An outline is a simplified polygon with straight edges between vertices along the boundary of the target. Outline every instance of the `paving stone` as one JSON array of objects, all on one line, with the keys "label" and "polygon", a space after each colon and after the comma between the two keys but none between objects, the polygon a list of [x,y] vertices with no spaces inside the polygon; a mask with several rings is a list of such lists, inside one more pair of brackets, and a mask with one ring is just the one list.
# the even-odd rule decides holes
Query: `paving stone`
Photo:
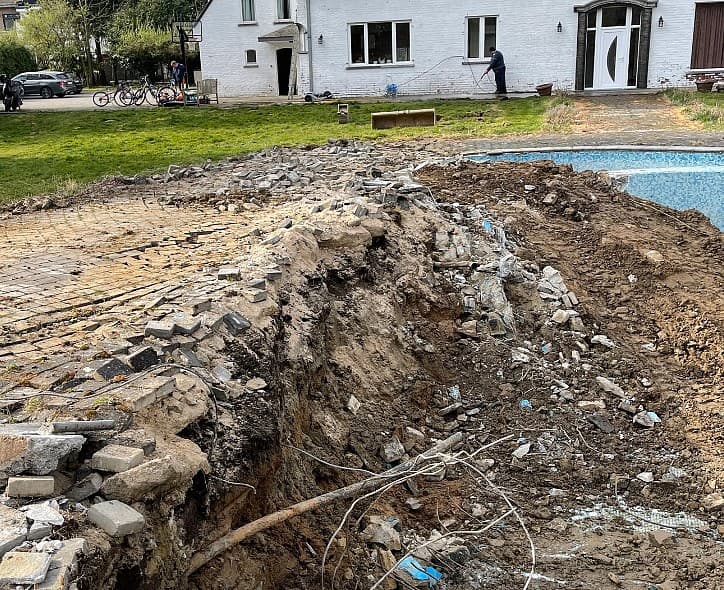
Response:
[{"label": "paving stone", "polygon": [[78,569],[78,557],[87,551],[87,544],[85,539],[80,538],[64,540],[62,547],[51,556],[51,561],[49,569],[45,579],[43,582],[34,587],[34,590],[70,590],[72,581],[77,577]]},{"label": "paving stone", "polygon": [[91,462],[91,467],[99,471],[119,473],[132,468],[142,463],[144,456],[143,450],[119,445],[109,445],[93,454]]},{"label": "paving stone", "polygon": [[34,522],[30,527],[28,532],[27,539],[29,541],[33,541],[42,539],[51,535],[53,530],[52,525],[48,523],[44,522]]},{"label": "paving stone", "polygon": [[54,494],[55,484],[55,479],[51,476],[29,476],[25,477],[9,477],[6,492],[9,497],[16,497],[20,498],[29,497],[49,497]]},{"label": "paving stone", "polygon": [[99,473],[91,473],[91,474],[75,484],[71,490],[65,494],[66,497],[74,501],[81,501],[99,492],[104,479]]},{"label": "paving stone", "polygon": [[109,440],[108,443],[111,444],[143,449],[144,455],[149,456],[156,450],[156,439],[151,435],[147,434],[145,430],[141,429],[135,430],[128,430]]},{"label": "paving stone", "polygon": [[4,585],[31,585],[38,584],[44,580],[49,569],[51,560],[50,554],[44,553],[10,552],[5,554],[0,565],[0,588]]},{"label": "paving stone", "polygon": [[277,266],[275,267],[267,267],[265,270],[265,276],[266,280],[271,281],[277,281],[282,279],[282,270]]},{"label": "paving stone", "polygon": [[233,335],[237,335],[247,330],[251,327],[250,321],[240,314],[235,312],[231,312],[223,315],[223,320],[228,329]]},{"label": "paving stone", "polygon": [[88,519],[94,524],[110,535],[116,537],[120,537],[139,532],[145,527],[145,520],[144,516],[129,506],[117,500],[110,500],[110,501],[99,503],[92,506],[88,512]]},{"label": "paving stone", "polygon": [[249,302],[254,303],[265,301],[267,299],[267,295],[266,291],[259,289],[246,289],[243,293],[244,296]]},{"label": "paving stone", "polygon": [[211,309],[211,299],[207,297],[197,299],[193,299],[189,302],[185,303],[179,307],[180,310],[193,315],[197,315]]},{"label": "paving stone", "polygon": [[175,334],[188,335],[192,334],[201,327],[201,318],[197,318],[186,314],[177,314],[172,317],[171,321],[173,322]]},{"label": "paving stone", "polygon": [[263,378],[255,377],[248,381],[245,386],[247,390],[248,389],[252,391],[259,391],[264,389],[267,387],[267,383]]},{"label": "paving stone", "polygon": [[217,279],[220,280],[238,281],[241,276],[241,270],[237,267],[224,266],[219,269],[217,273]]},{"label": "paving stone", "polygon": [[248,283],[248,287],[252,288],[253,289],[265,290],[266,288],[266,280],[263,278],[258,278],[254,279],[251,279]]},{"label": "paving stone", "polygon": [[174,328],[173,322],[166,320],[152,320],[147,323],[144,332],[146,336],[154,336],[164,340],[168,340],[173,336]]},{"label": "paving stone", "polygon": [[133,373],[133,369],[118,359],[113,358],[106,361],[96,369],[95,374],[102,379],[106,381],[111,381],[118,377],[129,375]]},{"label": "paving stone", "polygon": [[149,346],[145,346],[134,352],[129,355],[126,360],[127,360],[128,365],[132,367],[134,371],[138,372],[143,371],[159,363],[158,355],[155,349]]},{"label": "paving stone", "polygon": [[0,505],[0,558],[9,551],[20,545],[26,540],[28,531],[27,520],[24,514],[19,511],[1,504]]}]

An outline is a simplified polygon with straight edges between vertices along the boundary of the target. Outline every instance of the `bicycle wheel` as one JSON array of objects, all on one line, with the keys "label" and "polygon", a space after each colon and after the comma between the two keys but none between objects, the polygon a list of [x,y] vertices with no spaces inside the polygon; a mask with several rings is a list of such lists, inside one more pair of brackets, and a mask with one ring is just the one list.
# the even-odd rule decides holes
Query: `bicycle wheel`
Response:
[{"label": "bicycle wheel", "polygon": [[154,86],[149,86],[145,93],[145,99],[150,105],[154,105],[158,104],[157,94],[158,92],[158,88]]},{"label": "bicycle wheel", "polygon": [[108,93],[104,91],[99,91],[94,93],[92,99],[93,103],[98,107],[104,107],[108,105],[111,99]]},{"label": "bicycle wheel", "polygon": [[172,87],[168,86],[160,88],[157,92],[156,97],[157,103],[159,106],[165,103],[172,101],[176,98],[176,93]]},{"label": "bicycle wheel", "polygon": [[136,106],[140,106],[145,102],[146,98],[146,94],[144,89],[142,88],[141,88],[134,92],[134,97],[133,104]]},{"label": "bicycle wheel", "polygon": [[115,103],[119,106],[127,107],[133,104],[135,97],[133,91],[127,88],[123,88],[115,92],[113,99]]}]

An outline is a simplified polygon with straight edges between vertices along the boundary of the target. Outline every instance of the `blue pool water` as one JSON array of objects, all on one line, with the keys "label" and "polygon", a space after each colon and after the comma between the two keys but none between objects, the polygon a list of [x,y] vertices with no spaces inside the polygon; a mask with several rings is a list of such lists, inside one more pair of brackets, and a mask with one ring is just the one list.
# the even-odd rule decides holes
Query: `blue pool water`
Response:
[{"label": "blue pool water", "polygon": [[632,194],[681,210],[694,208],[705,214],[719,229],[724,229],[724,152],[650,151],[622,150],[581,150],[577,151],[518,152],[471,156],[475,161],[508,161],[525,162],[539,160],[552,160],[560,164],[571,164],[575,170],[605,170],[615,176],[629,177],[626,189]]}]

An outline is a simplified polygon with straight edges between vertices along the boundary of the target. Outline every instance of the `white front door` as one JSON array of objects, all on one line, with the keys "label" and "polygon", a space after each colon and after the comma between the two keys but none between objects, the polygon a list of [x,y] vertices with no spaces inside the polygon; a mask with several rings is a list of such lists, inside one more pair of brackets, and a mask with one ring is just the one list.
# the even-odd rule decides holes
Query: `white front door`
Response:
[{"label": "white front door", "polygon": [[628,84],[629,52],[630,40],[630,28],[603,28],[599,30],[596,48],[596,59],[594,75],[594,88],[607,89],[625,88]]},{"label": "white front door", "polygon": [[591,43],[586,52],[593,48],[593,58],[586,65],[586,88],[603,89],[618,89],[636,87],[637,81],[642,9],[636,6],[627,6],[622,3],[603,7],[587,14],[587,43]]}]

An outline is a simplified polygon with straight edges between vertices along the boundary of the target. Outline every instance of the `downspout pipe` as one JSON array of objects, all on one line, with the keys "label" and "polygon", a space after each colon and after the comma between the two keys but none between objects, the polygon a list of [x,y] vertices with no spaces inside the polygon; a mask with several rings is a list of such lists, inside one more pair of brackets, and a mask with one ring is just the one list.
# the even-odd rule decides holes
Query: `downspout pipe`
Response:
[{"label": "downspout pipe", "polygon": [[313,94],[314,92],[314,80],[313,57],[313,42],[312,27],[311,4],[311,0],[306,0],[307,24],[307,35],[308,37],[307,41],[309,81],[309,92]]}]

